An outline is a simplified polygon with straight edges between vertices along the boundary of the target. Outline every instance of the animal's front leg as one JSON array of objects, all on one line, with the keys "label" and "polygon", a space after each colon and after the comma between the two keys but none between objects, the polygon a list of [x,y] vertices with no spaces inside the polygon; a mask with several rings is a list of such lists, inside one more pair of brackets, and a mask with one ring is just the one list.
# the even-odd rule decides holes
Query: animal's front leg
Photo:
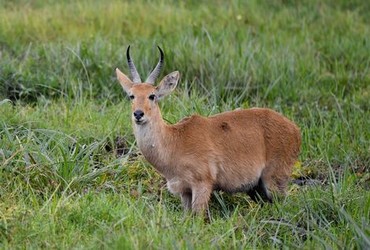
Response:
[{"label": "animal's front leg", "polygon": [[190,211],[192,208],[192,193],[190,192],[184,192],[180,194],[182,203],[183,206],[186,211]]},{"label": "animal's front leg", "polygon": [[192,211],[198,214],[204,214],[204,213],[208,208],[208,204],[212,190],[212,186],[204,183],[199,184],[199,185],[192,187]]}]

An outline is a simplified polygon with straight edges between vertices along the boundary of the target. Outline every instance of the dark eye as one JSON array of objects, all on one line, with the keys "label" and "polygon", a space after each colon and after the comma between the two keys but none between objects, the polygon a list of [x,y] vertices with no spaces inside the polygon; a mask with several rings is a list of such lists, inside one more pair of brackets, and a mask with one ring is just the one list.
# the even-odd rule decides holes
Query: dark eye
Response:
[{"label": "dark eye", "polygon": [[132,101],[134,99],[134,95],[130,95],[129,97]]},{"label": "dark eye", "polygon": [[151,96],[150,94],[148,98],[153,101],[153,99],[154,101],[156,97],[155,94],[151,94]]}]

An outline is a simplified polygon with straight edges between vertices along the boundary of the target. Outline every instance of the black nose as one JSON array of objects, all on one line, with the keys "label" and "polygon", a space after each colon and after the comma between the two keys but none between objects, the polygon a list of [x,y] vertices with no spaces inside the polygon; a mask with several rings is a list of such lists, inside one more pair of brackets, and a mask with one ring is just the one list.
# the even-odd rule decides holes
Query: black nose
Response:
[{"label": "black nose", "polygon": [[144,115],[144,112],[141,110],[137,110],[133,113],[136,120],[140,120]]}]

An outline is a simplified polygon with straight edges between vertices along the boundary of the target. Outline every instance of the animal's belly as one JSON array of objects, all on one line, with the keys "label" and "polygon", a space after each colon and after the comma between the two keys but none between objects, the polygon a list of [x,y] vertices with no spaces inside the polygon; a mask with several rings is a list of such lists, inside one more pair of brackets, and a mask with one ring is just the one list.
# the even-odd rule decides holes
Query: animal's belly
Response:
[{"label": "animal's belly", "polygon": [[262,172],[265,167],[264,162],[259,162],[258,164],[249,162],[245,162],[245,164],[236,164],[231,167],[226,163],[222,163],[224,164],[218,166],[218,171],[215,185],[215,188],[221,190],[229,192],[236,192],[245,191],[253,187],[260,177]]}]

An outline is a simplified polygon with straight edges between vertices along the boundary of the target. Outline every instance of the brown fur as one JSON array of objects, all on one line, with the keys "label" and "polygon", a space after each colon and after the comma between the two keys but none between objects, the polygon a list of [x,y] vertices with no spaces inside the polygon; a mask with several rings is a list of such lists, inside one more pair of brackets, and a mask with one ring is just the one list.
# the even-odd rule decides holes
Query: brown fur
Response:
[{"label": "brown fur", "polygon": [[[132,102],[132,112],[139,110],[143,111],[143,123],[139,124],[133,114],[133,124],[135,136],[139,147],[146,159],[166,178],[168,187],[171,192],[180,195],[185,209],[190,209],[195,212],[201,213],[207,208],[211,192],[216,189],[232,192],[243,191],[249,193],[254,200],[258,195],[267,200],[272,200],[268,190],[284,193],[295,162],[299,154],[301,140],[299,128],[292,122],[280,114],[269,109],[257,108],[225,112],[207,118],[196,115],[186,118],[174,125],[168,125],[163,120],[158,105],[158,100],[172,91],[176,86],[179,76],[178,72],[174,72],[165,77],[157,87],[146,83],[134,84],[121,72],[117,68],[117,76],[125,91],[134,98]],[[155,101],[148,98],[152,94],[156,95]]]}]

